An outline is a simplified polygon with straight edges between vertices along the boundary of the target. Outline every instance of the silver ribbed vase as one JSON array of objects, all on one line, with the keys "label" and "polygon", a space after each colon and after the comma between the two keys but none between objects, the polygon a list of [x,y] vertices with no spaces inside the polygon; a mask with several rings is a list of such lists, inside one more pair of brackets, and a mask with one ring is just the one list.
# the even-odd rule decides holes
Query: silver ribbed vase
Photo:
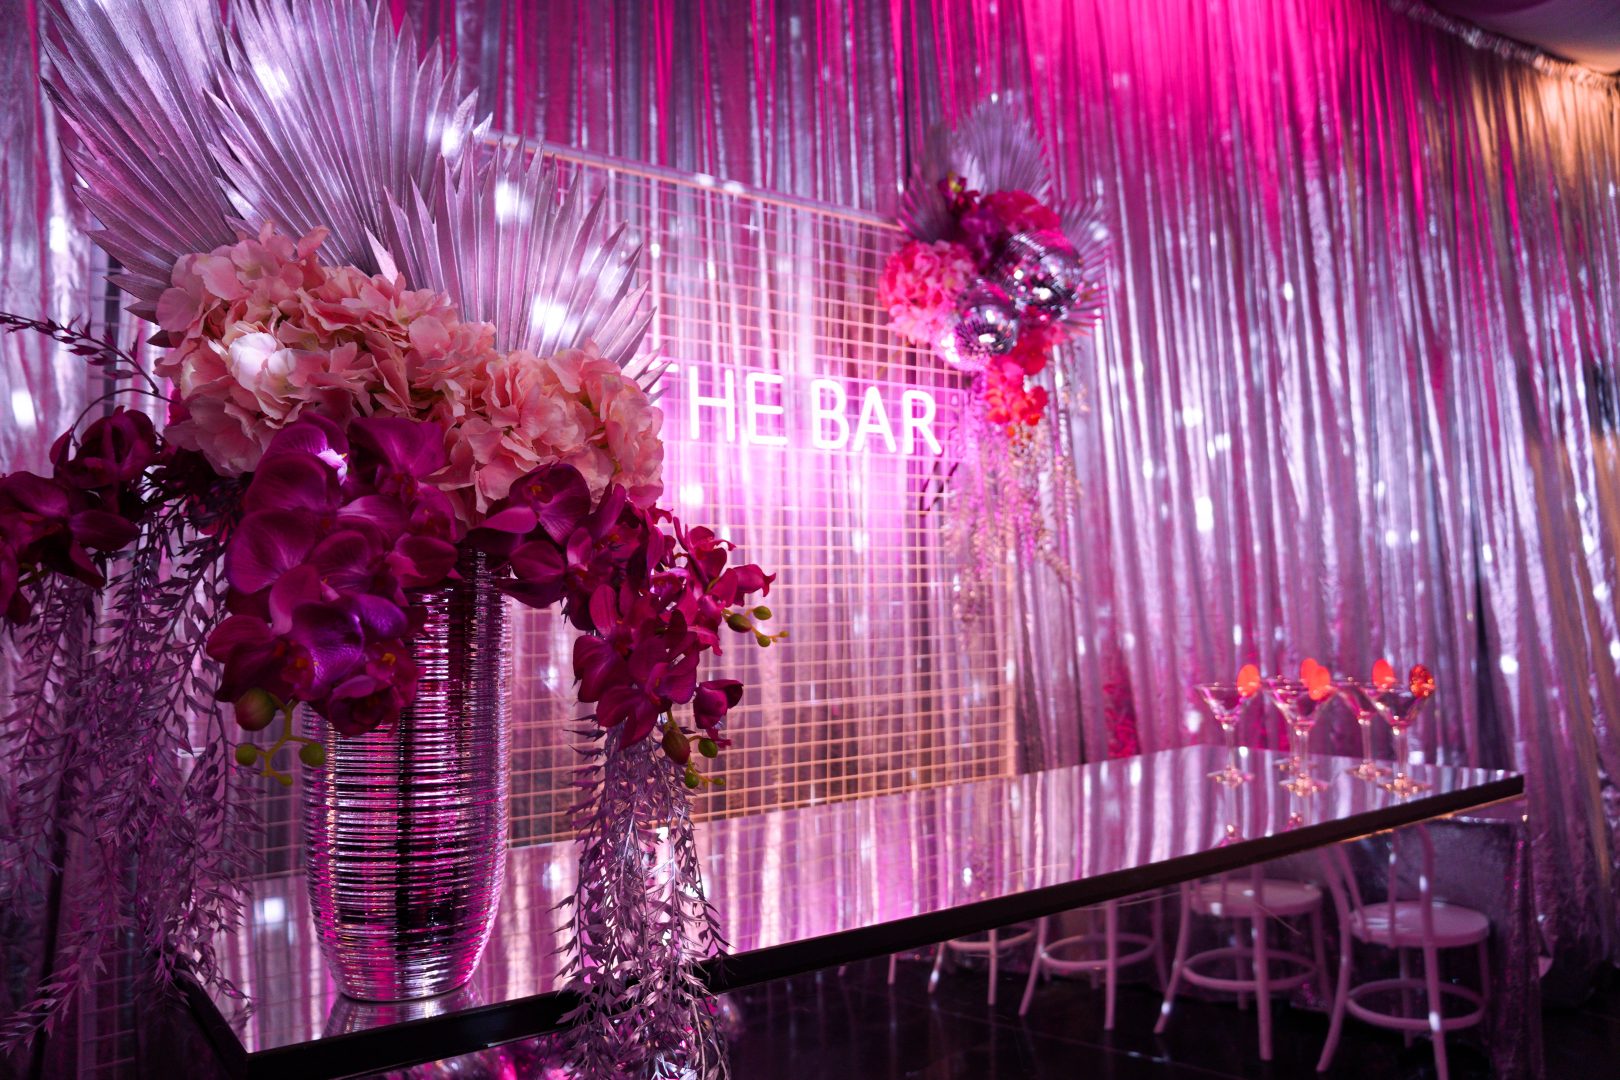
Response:
[{"label": "silver ribbed vase", "polygon": [[421,602],[428,614],[412,653],[421,670],[416,699],[396,724],[359,736],[337,735],[321,717],[305,709],[305,731],[324,742],[328,755],[325,767],[304,771],[306,858],[311,905],[321,948],[345,995],[363,1001],[396,1001],[442,994],[466,983],[488,942],[504,880],[510,791],[508,678],[509,628],[503,594],[496,590],[481,558],[461,565],[463,580],[429,592]]}]

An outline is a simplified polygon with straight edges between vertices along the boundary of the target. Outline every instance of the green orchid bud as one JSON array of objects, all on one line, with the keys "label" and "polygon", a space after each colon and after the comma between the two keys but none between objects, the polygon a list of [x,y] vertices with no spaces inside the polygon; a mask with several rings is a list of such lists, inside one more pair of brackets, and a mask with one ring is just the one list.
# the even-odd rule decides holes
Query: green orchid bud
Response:
[{"label": "green orchid bud", "polygon": [[724,777],[715,777],[710,780],[711,784],[717,788],[726,788],[726,781]]},{"label": "green orchid bud", "polygon": [[327,754],[323,744],[316,742],[310,742],[301,746],[298,753],[300,761],[309,768],[321,768],[327,760]]},{"label": "green orchid bud", "polygon": [[234,757],[238,764],[244,766],[251,766],[257,761],[259,754],[258,747],[250,743],[242,743],[235,748]]},{"label": "green orchid bud", "polygon": [[282,703],[273,695],[261,689],[254,689],[248,691],[237,700],[234,707],[235,719],[241,728],[248,731],[259,731],[267,727],[282,711]]},{"label": "green orchid bud", "polygon": [[764,605],[760,605],[753,609],[753,614],[756,619],[763,620],[768,620],[773,616],[770,608]]},{"label": "green orchid bud", "polygon": [[690,789],[695,789],[701,784],[701,777],[694,768],[688,765],[683,778],[685,785]]},{"label": "green orchid bud", "polygon": [[736,632],[748,632],[753,630],[753,626],[747,615],[742,612],[729,612],[725,618],[727,625]]},{"label": "green orchid bud", "polygon": [[702,738],[698,740],[698,751],[703,757],[711,759],[716,758],[719,752],[719,747],[713,740],[706,738]]}]

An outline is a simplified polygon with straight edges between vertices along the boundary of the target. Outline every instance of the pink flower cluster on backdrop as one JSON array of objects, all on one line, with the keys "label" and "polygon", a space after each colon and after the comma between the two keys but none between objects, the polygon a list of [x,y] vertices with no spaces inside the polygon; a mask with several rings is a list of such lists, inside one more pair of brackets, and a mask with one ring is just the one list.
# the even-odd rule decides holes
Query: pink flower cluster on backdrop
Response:
[{"label": "pink flower cluster on backdrop", "polygon": [[[998,254],[1013,234],[1061,229],[1058,213],[1025,191],[1005,190],[982,195],[951,180],[940,181],[955,221],[951,239],[910,241],[889,257],[878,282],[878,298],[897,334],[924,348],[938,348],[951,336],[957,323],[959,298],[971,285],[990,274]],[[1039,423],[1048,404],[1047,390],[1028,381],[1045,368],[1052,349],[1067,336],[1061,324],[1027,321],[1009,353],[988,357],[979,386],[985,398],[987,421],[1014,435]]]},{"label": "pink flower cluster on backdrop", "polygon": [[972,254],[962,245],[944,241],[910,241],[890,257],[879,279],[877,300],[889,315],[891,324],[898,333],[917,344],[932,347],[950,331],[958,295],[974,280],[978,272]]}]

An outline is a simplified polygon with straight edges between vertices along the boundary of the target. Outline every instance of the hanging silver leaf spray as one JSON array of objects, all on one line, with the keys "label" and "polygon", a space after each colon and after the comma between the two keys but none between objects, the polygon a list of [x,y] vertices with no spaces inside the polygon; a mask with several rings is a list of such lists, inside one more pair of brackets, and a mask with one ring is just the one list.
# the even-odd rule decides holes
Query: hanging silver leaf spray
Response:
[{"label": "hanging silver leaf spray", "polygon": [[712,999],[696,974],[695,960],[725,950],[715,911],[705,898],[693,831],[690,793],[682,781],[682,770],[648,738],[628,747],[619,745],[619,729],[582,731],[584,761],[575,777],[582,798],[573,810],[580,866],[575,895],[563,905],[568,911],[565,973],[580,1002],[567,1018],[568,1060],[579,1080],[645,1077],[660,1080],[718,1080],[729,1075]]}]

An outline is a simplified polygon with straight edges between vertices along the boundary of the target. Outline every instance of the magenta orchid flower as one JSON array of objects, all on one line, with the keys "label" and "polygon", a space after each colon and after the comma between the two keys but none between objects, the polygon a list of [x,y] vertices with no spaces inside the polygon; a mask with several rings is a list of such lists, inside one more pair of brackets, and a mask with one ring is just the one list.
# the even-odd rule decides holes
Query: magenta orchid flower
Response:
[{"label": "magenta orchid flower", "polygon": [[[688,529],[662,511],[642,509],[616,484],[594,502],[578,469],[554,463],[522,476],[475,527],[465,532],[431,479],[445,466],[442,429],[390,416],[353,420],[347,438],[326,420],[298,421],[279,432],[263,456],[245,497],[246,512],[225,557],[232,614],[209,641],[209,653],[225,666],[221,696],[263,691],[283,701],[305,701],[346,735],[392,723],[414,698],[418,671],[409,656],[413,592],[433,587],[452,574],[462,545],[485,553],[504,592],[533,607],[561,604],[566,619],[586,633],[576,642],[573,659],[581,702],[595,704],[598,725],[620,730],[624,746],[647,737],[678,706],[691,705],[693,721],[716,746],[728,713],[742,701],[742,683],[726,679],[698,680],[702,658],[720,649],[720,629],[745,618],[733,609],[752,593],[768,593],[772,578],[754,566],[729,566],[732,545],[704,527]],[[672,721],[665,732],[666,754],[685,762],[691,749]]]},{"label": "magenta orchid flower", "polygon": [[735,707],[742,701],[743,683],[733,679],[706,680],[698,685],[693,698],[694,721],[701,728],[710,733],[717,731],[726,718],[730,709]]},{"label": "magenta orchid flower", "polygon": [[341,733],[358,733],[390,722],[413,700],[417,676],[408,643],[414,628],[409,592],[437,586],[455,571],[459,532],[444,496],[425,479],[443,465],[442,430],[431,424],[387,418],[354,421],[348,439],[328,421],[313,417],[282,428],[265,452],[244,498],[245,515],[232,538],[224,559],[233,615],[210,637],[209,650],[226,668],[220,695],[232,697],[260,689],[282,700],[306,702],[329,719]]},{"label": "magenta orchid flower", "polygon": [[0,478],[0,521],[4,521],[7,544],[19,566],[40,566],[100,589],[106,580],[91,554],[115,552],[134,540],[139,530],[137,524],[112,511],[82,505],[75,493],[58,481],[20,471]]},{"label": "magenta orchid flower", "polygon": [[96,495],[106,509],[130,518],[139,517],[143,509],[137,488],[145,473],[159,458],[158,438],[152,421],[145,414],[128,410],[120,406],[111,414],[94,421],[74,446],[70,431],[59,437],[50,452],[55,478],[72,489]]}]

